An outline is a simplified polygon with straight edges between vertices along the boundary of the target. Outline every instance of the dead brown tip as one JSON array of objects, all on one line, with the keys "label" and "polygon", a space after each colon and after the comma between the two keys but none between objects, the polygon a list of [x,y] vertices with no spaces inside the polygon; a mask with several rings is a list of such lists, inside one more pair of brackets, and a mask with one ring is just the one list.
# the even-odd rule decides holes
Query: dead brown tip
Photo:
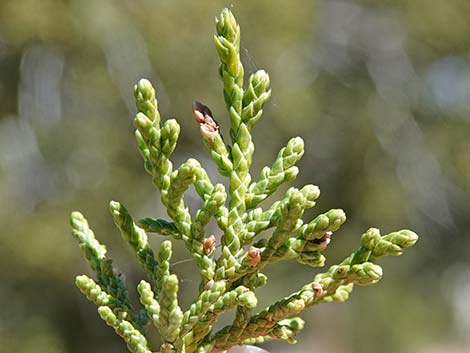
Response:
[{"label": "dead brown tip", "polygon": [[202,109],[204,105],[200,102],[196,100],[196,101],[193,102],[192,107],[193,111],[195,110],[202,111]]}]

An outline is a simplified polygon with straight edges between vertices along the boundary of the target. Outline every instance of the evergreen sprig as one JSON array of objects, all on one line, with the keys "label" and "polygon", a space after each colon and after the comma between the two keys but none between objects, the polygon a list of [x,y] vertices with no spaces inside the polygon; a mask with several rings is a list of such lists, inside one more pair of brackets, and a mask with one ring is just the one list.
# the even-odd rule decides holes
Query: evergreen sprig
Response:
[{"label": "evergreen sprig", "polygon": [[[273,340],[295,343],[295,336],[304,326],[303,320],[295,316],[308,307],[323,303],[346,301],[355,285],[370,285],[380,281],[383,270],[375,261],[384,256],[397,256],[417,242],[417,235],[407,229],[381,236],[379,230],[372,228],[362,235],[360,248],[340,263],[317,275],[299,290],[258,312],[252,313],[257,304],[256,289],[265,285],[268,279],[261,271],[264,267],[280,261],[293,260],[312,267],[324,267],[325,259],[324,253],[333,235],[347,219],[342,209],[333,209],[305,223],[302,219],[305,210],[313,207],[320,194],[319,187],[310,184],[300,188],[291,187],[282,199],[274,202],[265,209],[258,206],[283,184],[294,180],[300,171],[296,165],[304,153],[304,141],[299,137],[293,138],[282,148],[271,166],[263,168],[257,180],[252,182],[250,171],[254,149],[251,132],[271,94],[270,79],[264,69],[253,73],[244,86],[244,71],[240,56],[240,29],[232,13],[226,8],[216,20],[215,46],[221,62],[219,70],[230,121],[230,144],[226,144],[211,110],[201,102],[194,102],[192,111],[204,141],[221,175],[228,178],[228,192],[223,184],[214,184],[196,159],[189,159],[176,169],[170,160],[180,133],[179,125],[174,119],[166,120],[162,125],[154,88],[148,80],[141,79],[134,88],[137,111],[134,121],[138,148],[143,158],[145,170],[151,175],[153,184],[159,192],[169,218],[144,218],[135,222],[127,209],[118,202],[111,201],[110,210],[116,226],[148,275],[148,282],[143,280],[136,286],[143,309],[138,310],[131,305],[125,281],[106,256],[106,247],[97,241],[85,218],[78,212],[71,213],[72,232],[96,276],[96,281],[84,275],[76,277],[76,285],[86,297],[97,305],[100,317],[120,335],[132,353],[151,353],[146,334],[150,323],[157,330],[163,341],[159,351],[166,353],[206,353],[227,349],[238,344],[257,344]],[[178,303],[179,279],[171,272],[172,241],[165,240],[155,255],[148,242],[147,232],[160,234],[183,242],[197,264],[201,278],[200,294],[185,312]],[[192,184],[202,200],[202,207],[192,217],[183,197]],[[236,310],[234,322],[215,333],[211,330],[219,315],[230,310]],[[214,257],[217,237],[207,234],[206,227],[213,218],[221,230],[221,255]],[[256,239],[260,233],[269,229],[273,231],[267,239]]]}]

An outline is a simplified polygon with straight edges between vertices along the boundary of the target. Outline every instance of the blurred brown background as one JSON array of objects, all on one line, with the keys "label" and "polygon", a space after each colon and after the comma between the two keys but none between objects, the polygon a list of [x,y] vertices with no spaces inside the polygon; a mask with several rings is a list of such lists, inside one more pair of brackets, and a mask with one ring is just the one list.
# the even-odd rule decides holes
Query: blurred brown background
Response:
[{"label": "blurred brown background", "polygon": [[[336,235],[327,253],[329,265],[343,258],[356,248],[361,233],[371,226],[381,227],[383,233],[407,227],[416,231],[422,239],[402,257],[383,260],[385,279],[373,288],[357,288],[348,303],[321,306],[303,314],[308,322],[295,347],[278,342],[266,346],[273,352],[356,353],[409,353],[466,352],[470,344],[470,267],[470,136],[470,4],[469,0],[323,1],[283,1],[55,0],[0,0],[0,352],[91,353],[125,353],[125,345],[98,317],[95,306],[85,300],[74,286],[74,275],[90,272],[79,249],[70,235],[68,220],[71,210],[82,210],[133,288],[143,274],[114,227],[106,206],[111,198],[123,202],[136,218],[145,216],[166,217],[134,144],[132,119],[135,112],[131,88],[138,78],[147,77],[155,84],[163,118],[176,117],[183,129],[174,159],[177,164],[192,156],[200,159],[215,181],[219,179],[190,114],[192,100],[199,99],[211,107],[227,135],[228,121],[217,71],[218,60],[213,44],[214,18],[223,7],[231,7],[242,27],[242,56],[247,74],[262,67],[271,74],[273,95],[253,135],[257,145],[253,174],[271,161],[290,136],[300,135],[306,140],[306,153],[300,164],[301,173],[295,185],[313,182],[323,190],[316,208],[305,218],[334,207],[343,207],[350,219]],[[289,262],[269,268],[270,284],[259,293],[262,305],[293,291],[311,279],[315,270]],[[188,306],[198,287],[191,260],[173,266],[181,280],[182,303]],[[174,262],[185,260],[189,255],[177,245]],[[187,198],[194,207],[200,202],[191,192]],[[156,246],[162,239],[152,235]]]}]

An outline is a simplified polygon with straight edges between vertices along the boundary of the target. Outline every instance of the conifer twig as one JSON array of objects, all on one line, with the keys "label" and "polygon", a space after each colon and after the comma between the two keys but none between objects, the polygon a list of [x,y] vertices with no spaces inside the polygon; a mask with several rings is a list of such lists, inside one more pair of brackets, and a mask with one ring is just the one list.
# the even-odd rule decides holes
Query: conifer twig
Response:
[{"label": "conifer twig", "polygon": [[[138,283],[137,290],[143,308],[137,309],[131,304],[125,281],[107,257],[105,246],[99,243],[82,214],[74,211],[71,217],[72,232],[96,276],[96,280],[84,275],[75,277],[76,285],[86,298],[97,305],[99,316],[121,336],[131,353],[152,353],[145,331],[149,323],[161,335],[162,343],[159,349],[161,353],[215,353],[240,344],[259,344],[273,340],[296,343],[295,335],[304,327],[304,321],[297,316],[305,309],[320,304],[347,300],[355,285],[371,285],[381,280],[383,271],[376,261],[385,256],[397,256],[416,243],[418,237],[413,231],[403,230],[381,236],[378,229],[371,228],[361,236],[361,247],[340,263],[313,276],[313,280],[298,290],[257,312],[256,290],[267,284],[267,276],[261,272],[265,267],[281,261],[293,260],[312,267],[323,267],[325,262],[324,252],[333,236],[346,221],[346,214],[340,209],[333,209],[304,222],[303,217],[306,210],[314,207],[320,193],[319,187],[311,184],[289,188],[283,197],[267,206],[260,207],[281,185],[294,180],[300,171],[296,165],[304,153],[304,141],[299,137],[292,138],[279,152],[272,165],[263,168],[258,178],[252,183],[250,169],[255,148],[251,133],[271,95],[269,76],[263,69],[251,74],[244,87],[244,71],[240,56],[240,29],[231,11],[225,8],[216,20],[215,46],[220,59],[219,73],[223,83],[223,92],[230,123],[230,144],[226,144],[219,125],[209,107],[199,102],[193,103],[192,112],[205,144],[221,175],[228,178],[228,191],[222,183],[214,184],[198,161],[191,158],[178,167],[174,168],[171,158],[178,141],[181,126],[173,119],[161,121],[155,90],[149,80],[141,79],[134,88],[137,111],[134,121],[137,145],[144,162],[144,168],[149,174],[167,212],[168,220],[157,217],[147,217],[135,222],[126,208],[114,200],[108,205],[115,224],[150,279]],[[178,278],[171,270],[172,241],[182,241],[195,262],[201,277],[200,292],[186,310],[180,307]],[[202,201],[200,208],[192,214],[185,200],[185,194],[192,186]],[[213,327],[220,315],[230,310],[235,310],[235,318],[231,324],[214,333]],[[152,249],[146,232],[167,236],[156,253]],[[216,221],[221,234],[207,233],[208,226],[212,219]],[[268,237],[260,238],[260,233],[272,230]],[[222,251],[217,258],[215,250],[219,245]]]}]

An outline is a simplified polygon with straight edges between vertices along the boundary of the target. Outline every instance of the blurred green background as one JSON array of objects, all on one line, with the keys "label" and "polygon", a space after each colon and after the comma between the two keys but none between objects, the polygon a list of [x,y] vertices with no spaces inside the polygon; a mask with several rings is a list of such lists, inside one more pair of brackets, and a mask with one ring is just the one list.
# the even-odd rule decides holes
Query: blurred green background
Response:
[{"label": "blurred green background", "polygon": [[[253,135],[256,143],[254,174],[271,161],[291,136],[301,135],[306,141],[306,153],[299,166],[301,173],[295,184],[316,183],[323,191],[316,208],[306,218],[330,208],[343,208],[350,219],[336,235],[327,253],[329,265],[348,255],[357,246],[361,233],[373,225],[385,232],[403,228],[414,229],[421,237],[417,245],[402,257],[383,260],[385,279],[373,288],[357,288],[347,303],[318,307],[303,314],[308,322],[295,347],[276,342],[265,346],[273,352],[353,353],[468,352],[470,327],[470,29],[468,0],[304,1],[36,0],[0,0],[0,352],[91,353],[125,353],[125,345],[98,317],[95,306],[85,300],[74,285],[74,275],[91,272],[70,233],[68,220],[71,210],[82,210],[133,289],[143,274],[115,228],[106,208],[110,199],[122,201],[136,218],[147,216],[166,217],[144,169],[133,138],[133,85],[140,77],[148,77],[156,86],[163,118],[176,117],[183,129],[173,160],[178,164],[190,157],[199,158],[215,181],[219,179],[191,116],[191,101],[198,99],[211,106],[226,135],[228,122],[217,72],[218,60],[213,44],[214,18],[224,6],[232,8],[242,28],[242,56],[247,74],[263,67],[271,76],[273,95]],[[261,305],[294,291],[312,278],[315,271],[292,262],[269,268],[270,282],[260,293]],[[176,246],[174,269],[181,279],[181,301],[187,306],[198,288],[195,268],[182,246]],[[193,208],[198,206],[199,199],[192,192],[186,197]],[[152,243],[157,245],[162,239],[152,235]]]}]

